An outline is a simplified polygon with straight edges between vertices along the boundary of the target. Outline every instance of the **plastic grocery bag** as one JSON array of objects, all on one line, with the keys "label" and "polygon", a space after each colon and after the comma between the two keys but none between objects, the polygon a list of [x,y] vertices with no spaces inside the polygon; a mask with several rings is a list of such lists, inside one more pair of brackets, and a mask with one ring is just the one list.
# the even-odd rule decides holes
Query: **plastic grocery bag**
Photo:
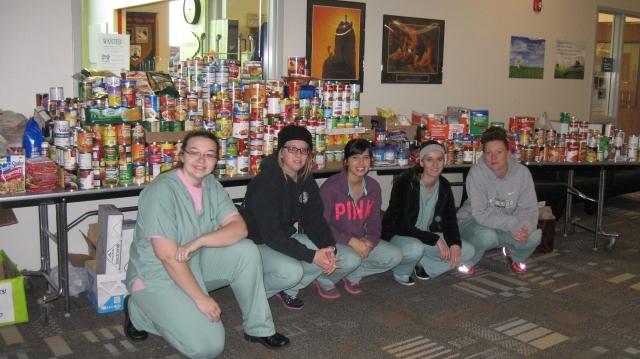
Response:
[{"label": "plastic grocery bag", "polygon": [[44,140],[43,134],[39,124],[32,116],[27,122],[24,132],[23,139],[23,146],[25,153],[26,158],[36,157],[40,156],[41,145]]}]

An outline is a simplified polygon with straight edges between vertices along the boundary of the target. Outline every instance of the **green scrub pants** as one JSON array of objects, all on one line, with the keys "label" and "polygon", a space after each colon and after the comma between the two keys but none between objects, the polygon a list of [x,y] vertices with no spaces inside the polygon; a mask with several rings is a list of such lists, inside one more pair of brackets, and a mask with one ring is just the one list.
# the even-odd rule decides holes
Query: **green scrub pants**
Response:
[{"label": "green scrub pants", "polygon": [[460,226],[460,230],[461,238],[467,241],[473,245],[475,249],[475,254],[470,264],[473,265],[480,261],[486,250],[505,246],[511,253],[512,259],[516,262],[523,263],[534,251],[541,241],[542,232],[539,228],[530,233],[527,241],[523,243],[513,239],[510,232],[491,228],[480,225],[475,219],[470,218]]},{"label": "green scrub pants", "polygon": [[[136,328],[161,336],[184,355],[191,358],[211,358],[222,354],[225,342],[225,331],[221,321],[215,322],[210,321],[202,314],[188,295],[172,281],[166,283],[146,282],[143,290],[131,293],[129,304],[130,319]],[[203,248],[196,254],[199,258],[200,268],[191,271],[200,270],[208,292],[230,284],[243,316],[243,325],[245,333],[254,336],[269,336],[276,333],[265,292],[259,251],[254,243],[246,238],[230,246],[219,248]]]},{"label": "green scrub pants", "polygon": [[[283,290],[289,295],[296,297],[301,289],[305,288],[315,280],[317,279],[321,286],[327,288],[332,286],[332,280],[338,281],[348,274],[354,271],[360,264],[360,257],[352,251],[349,251],[347,246],[340,244],[336,245],[338,257],[340,261],[339,267],[331,276],[331,280],[322,274],[322,269],[317,265],[296,259],[275,250],[263,244],[258,245],[262,260],[264,275],[264,281],[267,297],[270,297]],[[304,234],[294,234],[292,237],[310,249],[317,250],[317,246]]]},{"label": "green scrub pants", "polygon": [[[395,277],[405,282],[410,278],[415,266],[419,263],[430,277],[434,278],[452,269],[448,262],[440,260],[440,251],[437,245],[431,246],[425,244],[417,238],[405,236],[396,235],[391,238],[390,243],[400,248],[402,255],[402,260],[399,265],[394,268],[393,272]],[[471,260],[474,255],[474,247],[462,239],[461,250],[462,264],[469,265]]]}]

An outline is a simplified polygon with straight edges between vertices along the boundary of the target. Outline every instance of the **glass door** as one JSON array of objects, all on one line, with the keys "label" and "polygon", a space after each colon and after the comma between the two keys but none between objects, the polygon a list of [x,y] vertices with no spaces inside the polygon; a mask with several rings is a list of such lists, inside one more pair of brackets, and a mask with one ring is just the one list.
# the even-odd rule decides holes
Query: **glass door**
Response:
[{"label": "glass door", "polygon": [[639,94],[639,76],[640,50],[640,18],[636,17],[625,16],[624,19],[622,52],[620,72],[619,105],[617,127],[623,129],[627,135],[640,133],[640,104],[638,100]]}]

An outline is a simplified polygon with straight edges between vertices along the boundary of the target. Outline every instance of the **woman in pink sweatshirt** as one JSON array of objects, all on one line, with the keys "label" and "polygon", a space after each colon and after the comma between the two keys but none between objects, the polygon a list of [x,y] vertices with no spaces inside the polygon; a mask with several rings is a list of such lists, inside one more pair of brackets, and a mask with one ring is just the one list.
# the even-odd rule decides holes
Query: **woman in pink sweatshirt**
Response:
[{"label": "woman in pink sweatshirt", "polygon": [[[363,277],[390,270],[401,261],[401,251],[393,245],[385,241],[380,241],[381,229],[381,189],[377,181],[367,175],[371,165],[371,151],[369,142],[363,139],[355,139],[348,142],[344,150],[345,165],[343,170],[329,178],[322,184],[320,191],[324,206],[323,214],[333,233],[337,243],[344,244],[348,250],[356,254],[361,260],[360,265],[353,271],[342,279],[345,291],[353,296],[362,293],[359,283]],[[332,280],[331,276],[317,280]]]}]

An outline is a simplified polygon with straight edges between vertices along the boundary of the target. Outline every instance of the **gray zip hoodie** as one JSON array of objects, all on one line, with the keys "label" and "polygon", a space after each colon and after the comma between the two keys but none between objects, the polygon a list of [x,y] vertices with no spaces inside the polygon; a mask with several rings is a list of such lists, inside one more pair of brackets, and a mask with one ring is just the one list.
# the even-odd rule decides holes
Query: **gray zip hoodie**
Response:
[{"label": "gray zip hoodie", "polygon": [[466,187],[468,198],[457,213],[458,222],[460,226],[469,219],[473,218],[480,224],[487,227],[511,232],[513,234],[517,233],[523,226],[527,226],[530,233],[536,229],[538,218],[538,209],[536,193],[532,177],[528,168],[516,161],[511,155],[508,160],[508,171],[504,178],[498,178],[481,158],[477,164],[472,167],[466,180]]}]

